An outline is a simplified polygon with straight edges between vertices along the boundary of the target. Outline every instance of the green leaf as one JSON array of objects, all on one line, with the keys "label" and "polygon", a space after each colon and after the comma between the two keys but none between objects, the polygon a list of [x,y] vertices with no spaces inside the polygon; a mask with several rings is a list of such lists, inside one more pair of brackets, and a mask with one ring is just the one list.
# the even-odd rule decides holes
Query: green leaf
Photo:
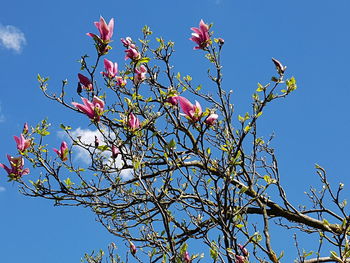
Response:
[{"label": "green leaf", "polygon": [[258,84],[257,83],[258,87],[256,91],[259,92],[261,92],[265,90],[265,87],[259,83]]}]

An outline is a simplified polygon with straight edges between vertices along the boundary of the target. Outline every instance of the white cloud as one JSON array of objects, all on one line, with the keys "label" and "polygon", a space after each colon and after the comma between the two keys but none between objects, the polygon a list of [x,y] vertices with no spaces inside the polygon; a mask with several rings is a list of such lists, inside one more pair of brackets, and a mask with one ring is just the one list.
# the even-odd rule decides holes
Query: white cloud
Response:
[{"label": "white cloud", "polygon": [[26,43],[26,39],[24,33],[19,29],[14,26],[10,25],[1,25],[0,23],[0,45],[6,48],[7,49],[11,49],[18,53],[20,53],[23,47]]},{"label": "white cloud", "polygon": [[1,186],[0,187],[0,192],[2,192],[6,191],[6,188]]},{"label": "white cloud", "polygon": [[[103,135],[97,130],[83,129],[79,127],[77,129],[70,131],[71,136],[75,139],[80,138],[81,142],[87,145],[91,145],[91,147],[94,147],[95,140],[95,136],[98,138],[100,146],[105,145]],[[91,163],[91,158],[90,154],[87,150],[83,148],[78,146],[73,146],[73,155],[75,160],[84,162],[87,165]],[[103,152],[103,157],[107,160],[104,162],[109,164],[117,169],[122,168],[124,162],[123,162],[120,154],[114,161],[111,157],[111,151],[107,151]],[[126,180],[131,179],[132,175],[132,169],[125,169],[120,172],[120,176]],[[65,132],[61,131],[57,133],[60,138],[69,138]]]}]

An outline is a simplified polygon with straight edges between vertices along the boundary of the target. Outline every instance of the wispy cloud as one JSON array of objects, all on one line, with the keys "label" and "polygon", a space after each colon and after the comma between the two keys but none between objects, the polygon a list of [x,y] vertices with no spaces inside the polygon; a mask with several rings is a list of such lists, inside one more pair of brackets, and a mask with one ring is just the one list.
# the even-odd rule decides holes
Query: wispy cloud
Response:
[{"label": "wispy cloud", "polygon": [[[80,138],[81,142],[87,145],[91,145],[91,147],[94,147],[95,137],[96,136],[100,142],[100,146],[105,145],[103,135],[97,130],[84,129],[80,128],[70,131],[71,136],[75,139]],[[81,161],[87,165],[91,163],[91,158],[90,154],[87,150],[83,148],[78,146],[74,146],[73,151],[74,159],[77,161]],[[124,165],[120,154],[116,159],[112,159],[111,156],[112,155],[111,151],[107,150],[107,151],[103,152],[103,157],[105,158],[105,162],[110,164],[117,169],[123,168],[121,167]],[[120,176],[126,180],[132,178],[132,169],[124,169],[120,172]],[[60,138],[67,139],[69,138],[65,132],[60,131],[58,134]]]},{"label": "wispy cloud", "polygon": [[26,39],[24,34],[21,30],[14,26],[10,25],[4,25],[0,24],[0,45],[7,49],[9,49],[13,50],[18,53],[22,52],[23,47],[26,43]]},{"label": "wispy cloud", "polygon": [[2,186],[0,186],[0,192],[2,192],[6,191],[6,188]]}]

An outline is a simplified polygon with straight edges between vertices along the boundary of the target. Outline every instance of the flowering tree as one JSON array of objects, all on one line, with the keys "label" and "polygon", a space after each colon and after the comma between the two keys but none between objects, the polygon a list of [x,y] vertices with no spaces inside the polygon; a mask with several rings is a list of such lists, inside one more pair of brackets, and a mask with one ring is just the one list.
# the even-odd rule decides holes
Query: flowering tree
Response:
[{"label": "flowering tree", "polygon": [[[153,47],[149,39],[153,32],[146,25],[143,29],[143,37],[137,42],[128,37],[120,39],[125,49],[125,60],[129,63],[122,69],[118,68],[118,64],[107,59],[111,47],[114,25],[113,18],[107,23],[102,17],[95,24],[100,34],[87,33],[95,42],[96,58],[93,64],[88,63],[87,56],[82,56],[77,91],[82,100],[66,88],[67,82],[63,81],[62,90],[59,96],[48,91],[48,79],[38,76],[40,87],[46,97],[81,115],[82,120],[96,128],[99,134],[90,144],[77,137],[73,137],[69,123],[60,125],[70,140],[61,142],[59,150],[45,143],[49,125],[46,120],[35,126],[29,127],[26,123],[20,137],[14,136],[18,152],[18,157],[8,156],[9,165],[0,164],[8,174],[9,179],[17,182],[23,194],[52,200],[58,205],[79,205],[91,208],[101,224],[123,244],[127,246],[129,251],[119,256],[114,243],[109,246],[109,262],[199,262],[202,258],[206,262],[283,262],[283,253],[276,251],[272,243],[271,228],[294,229],[299,232],[318,235],[320,242],[315,245],[314,253],[303,250],[295,237],[297,262],[349,262],[350,248],[348,237],[350,222],[345,202],[341,200],[342,183],[335,189],[329,184],[324,168],[316,167],[322,186],[320,191],[311,190],[309,208],[305,205],[300,207],[290,202],[280,181],[277,159],[269,140],[264,140],[257,132],[258,121],[266,106],[274,101],[287,96],[297,88],[295,78],[285,78],[286,67],[276,59],[271,59],[278,73],[266,85],[259,84],[252,98],[252,111],[242,116],[235,114],[230,92],[224,89],[222,69],[220,58],[224,42],[223,38],[214,38],[211,27],[201,20],[198,28],[192,28],[192,40],[198,53],[204,53],[209,65],[208,77],[212,83],[212,94],[207,94],[192,85],[190,76],[182,76],[173,71],[171,60],[175,44],[156,37],[157,45]],[[73,158],[77,148],[84,149],[89,155],[89,165],[85,167]],[[103,255],[85,255],[86,262],[102,262]],[[35,169],[30,172],[24,165],[25,158]],[[104,72],[97,72],[103,59]],[[200,250],[195,246],[195,242],[202,244]]]}]

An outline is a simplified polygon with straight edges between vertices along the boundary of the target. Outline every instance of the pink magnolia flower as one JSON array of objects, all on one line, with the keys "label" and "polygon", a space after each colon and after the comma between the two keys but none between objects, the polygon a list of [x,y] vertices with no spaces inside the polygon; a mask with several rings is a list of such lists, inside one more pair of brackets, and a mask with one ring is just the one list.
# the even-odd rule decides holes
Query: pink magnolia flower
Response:
[{"label": "pink magnolia flower", "polygon": [[76,102],[72,102],[73,105],[82,112],[86,114],[88,117],[94,121],[99,121],[104,109],[104,101],[95,96],[94,96],[93,100],[91,103],[88,99],[81,97],[83,98],[81,98],[84,104],[80,104]]},{"label": "pink magnolia flower", "polygon": [[68,152],[69,152],[67,143],[64,141],[61,143],[60,150],[58,150],[55,148],[52,150],[58,155],[62,161],[64,161],[68,160]]},{"label": "pink magnolia flower", "polygon": [[116,84],[120,87],[122,87],[126,85],[127,83],[127,82],[123,77],[119,76],[117,76],[116,79]]},{"label": "pink magnolia flower", "polygon": [[218,115],[214,113],[211,113],[205,120],[204,122],[208,125],[210,126],[214,124],[216,121],[218,117]]},{"label": "pink magnolia flower", "polygon": [[147,68],[143,65],[142,64],[139,68],[135,68],[134,83],[137,84],[141,82],[146,79]]},{"label": "pink magnolia flower", "polygon": [[121,39],[122,44],[123,42],[124,47],[128,48],[132,48],[135,49],[136,47],[134,43],[133,45],[132,39],[129,37],[124,38],[126,39],[122,38]]},{"label": "pink magnolia flower", "polygon": [[126,60],[130,58],[132,60],[139,60],[141,57],[140,53],[134,48],[132,48],[130,47],[129,49],[125,50],[126,55],[125,56],[125,60]]},{"label": "pink magnolia flower", "polygon": [[117,158],[118,154],[120,154],[120,150],[114,145],[112,145],[111,150],[112,154],[112,158],[114,159]]},{"label": "pink magnolia flower", "polygon": [[188,251],[187,250],[184,254],[184,263],[190,263],[191,262],[191,258]]},{"label": "pink magnolia flower", "polygon": [[110,42],[111,38],[113,34],[114,26],[114,21],[113,17],[109,22],[107,26],[107,24],[103,17],[101,16],[99,22],[94,22],[95,25],[99,31],[100,35],[100,37],[92,33],[87,33],[88,36],[92,37],[95,41],[99,42],[103,42],[106,43]]},{"label": "pink magnolia flower", "polygon": [[171,96],[166,99],[166,103],[167,102],[173,105],[174,106],[178,104],[178,97],[176,94],[175,96]]},{"label": "pink magnolia flower", "polygon": [[180,106],[183,112],[186,116],[188,118],[194,122],[198,121],[200,118],[202,114],[202,110],[201,106],[197,100],[195,105],[194,105],[187,99],[179,95],[177,100],[178,100],[180,104]]},{"label": "pink magnolia flower", "polygon": [[140,128],[140,122],[138,118],[132,113],[130,113],[128,117],[128,126],[133,130]]},{"label": "pink magnolia flower", "polygon": [[21,137],[14,136],[15,142],[16,140],[17,148],[20,152],[26,151],[25,150],[30,147],[31,143],[30,139],[27,139],[27,141],[24,137],[22,133],[20,136]]},{"label": "pink magnolia flower", "polygon": [[195,50],[200,49],[204,49],[210,45],[209,26],[206,24],[205,24],[203,20],[201,20],[199,26],[199,28],[192,27],[191,30],[195,32],[193,34],[192,32],[192,37],[189,39],[195,42],[198,46],[194,47]]},{"label": "pink magnolia flower", "polygon": [[102,75],[107,77],[108,78],[112,79],[117,75],[118,71],[118,64],[116,63],[114,63],[106,59],[104,59],[104,63],[105,69],[106,72],[101,72]]},{"label": "pink magnolia flower", "polygon": [[89,91],[92,91],[93,89],[93,85],[90,79],[83,75],[79,73],[78,74],[79,83],[83,86],[82,87]]},{"label": "pink magnolia flower", "polygon": [[29,174],[30,170],[27,168],[24,169],[24,161],[23,157],[13,157],[9,155],[7,155],[7,157],[11,167],[10,168],[4,164],[0,163],[0,167],[4,168],[8,174],[9,178],[13,180],[19,179],[21,176]]}]

